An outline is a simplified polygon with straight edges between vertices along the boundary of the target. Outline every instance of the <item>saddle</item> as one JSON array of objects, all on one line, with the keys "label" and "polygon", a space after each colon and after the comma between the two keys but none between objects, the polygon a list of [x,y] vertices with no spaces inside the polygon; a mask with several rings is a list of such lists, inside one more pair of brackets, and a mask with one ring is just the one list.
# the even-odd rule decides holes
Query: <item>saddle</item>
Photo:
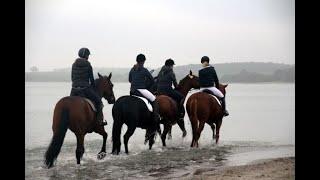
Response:
[{"label": "saddle", "polygon": [[222,103],[217,96],[213,94],[210,90],[206,89],[205,89],[203,90],[202,91],[202,92],[206,93],[214,97],[220,106],[221,106],[221,102]]},{"label": "saddle", "polygon": [[96,112],[97,112],[97,110],[94,104],[90,99],[83,97],[86,102],[87,100],[87,102],[90,106],[93,111]]},{"label": "saddle", "polygon": [[130,94],[130,96],[141,99],[143,101],[150,112],[153,112],[153,109],[151,104],[149,100],[142,95],[139,91],[135,90],[136,91],[131,91]]}]

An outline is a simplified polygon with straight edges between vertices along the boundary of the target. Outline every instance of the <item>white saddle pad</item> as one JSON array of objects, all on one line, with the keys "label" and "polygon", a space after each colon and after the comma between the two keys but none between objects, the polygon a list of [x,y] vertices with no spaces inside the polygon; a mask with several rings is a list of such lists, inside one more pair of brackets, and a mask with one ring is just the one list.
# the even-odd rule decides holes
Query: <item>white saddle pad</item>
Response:
[{"label": "white saddle pad", "polygon": [[221,104],[219,100],[216,96],[210,94],[211,96],[215,98],[219,105],[221,106]]},{"label": "white saddle pad", "polygon": [[153,110],[152,106],[146,98],[138,96],[132,95],[133,96],[139,98],[144,101],[145,104],[150,112],[153,112]]},{"label": "white saddle pad", "polygon": [[[215,98],[218,103],[221,106],[221,104],[219,100],[216,96],[214,96],[215,95],[209,94],[211,96]],[[199,90],[200,93],[201,92],[206,89],[203,89],[203,90]],[[208,94],[208,93],[207,94]]]},{"label": "white saddle pad", "polygon": [[89,99],[88,98],[84,98],[88,103],[91,107],[94,112],[98,112],[97,111],[95,107],[93,102]]}]

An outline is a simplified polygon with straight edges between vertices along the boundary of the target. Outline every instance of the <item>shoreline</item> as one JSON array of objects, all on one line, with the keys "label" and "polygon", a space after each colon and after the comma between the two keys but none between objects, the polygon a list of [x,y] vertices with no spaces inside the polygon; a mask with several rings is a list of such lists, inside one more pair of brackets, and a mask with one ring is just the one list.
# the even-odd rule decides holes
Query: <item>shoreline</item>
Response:
[{"label": "shoreline", "polygon": [[194,171],[191,180],[200,180],[204,179],[213,180],[239,180],[237,179],[244,180],[252,180],[256,179],[265,180],[275,179],[288,180],[295,179],[295,156],[287,157],[265,159],[257,160],[252,162],[245,165],[235,166],[229,166],[216,169],[210,168],[199,168]]}]

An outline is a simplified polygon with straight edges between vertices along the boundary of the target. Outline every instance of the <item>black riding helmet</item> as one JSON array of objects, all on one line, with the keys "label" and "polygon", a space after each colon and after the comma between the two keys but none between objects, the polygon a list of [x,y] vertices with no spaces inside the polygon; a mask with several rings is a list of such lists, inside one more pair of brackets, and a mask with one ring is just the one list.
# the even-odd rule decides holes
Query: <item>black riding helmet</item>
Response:
[{"label": "black riding helmet", "polygon": [[141,54],[139,54],[136,58],[136,62],[140,64],[141,63],[145,61],[146,59],[145,55]]},{"label": "black riding helmet", "polygon": [[78,53],[78,54],[80,58],[84,58],[88,59],[88,58],[90,54],[90,52],[88,48],[81,48]]},{"label": "black riding helmet", "polygon": [[166,67],[167,66],[171,66],[175,65],[174,61],[171,59],[167,59],[165,62]]},{"label": "black riding helmet", "polygon": [[210,59],[209,61],[209,57],[205,56],[204,55],[201,59],[201,63],[206,62],[208,62],[209,64]]}]

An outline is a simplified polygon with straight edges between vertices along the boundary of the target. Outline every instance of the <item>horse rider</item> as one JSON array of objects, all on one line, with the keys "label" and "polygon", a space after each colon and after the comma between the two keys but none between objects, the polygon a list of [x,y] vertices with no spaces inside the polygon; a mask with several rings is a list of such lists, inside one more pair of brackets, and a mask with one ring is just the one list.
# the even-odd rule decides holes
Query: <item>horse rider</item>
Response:
[{"label": "horse rider", "polygon": [[[129,82],[131,83],[130,92],[131,95],[136,95],[141,96],[141,95],[146,98],[151,102],[153,109],[153,124],[158,127],[159,127],[160,123],[159,109],[159,105],[157,101],[155,96],[148,90],[154,83],[154,79],[150,72],[144,67],[144,63],[146,59],[145,55],[141,54],[138,54],[136,58],[136,62],[137,62],[130,71],[129,76]],[[156,132],[151,132],[154,133]]]},{"label": "horse rider", "polygon": [[108,125],[107,124],[107,122],[103,120],[103,114],[102,110],[103,108],[103,104],[101,100],[101,97],[96,93],[95,88],[97,88],[95,84],[92,67],[89,61],[88,60],[90,53],[89,49],[87,48],[81,48],[78,53],[79,58],[76,59],[72,66],[72,71],[71,75],[72,83],[72,89],[70,95],[71,96],[80,96],[85,97],[93,101],[97,110],[96,117],[100,126]]},{"label": "horse rider", "polygon": [[184,105],[183,107],[184,100],[184,96],[178,91],[172,88],[172,83],[176,89],[177,87],[177,82],[175,74],[173,70],[173,67],[175,64],[174,60],[170,59],[165,60],[165,64],[161,69],[157,77],[157,91],[159,94],[163,94],[168,96],[172,98],[177,102],[179,114],[179,119],[182,120],[183,120],[185,114]]},{"label": "horse rider", "polygon": [[216,73],[215,69],[213,66],[209,65],[209,57],[205,56],[204,55],[201,59],[201,63],[203,68],[200,70],[199,71],[199,78],[200,90],[208,89],[209,90],[220,99],[222,103],[221,104],[223,109],[224,115],[224,116],[228,116],[229,114],[227,110],[226,109],[225,97],[221,91],[219,89],[219,82],[218,77]]}]

